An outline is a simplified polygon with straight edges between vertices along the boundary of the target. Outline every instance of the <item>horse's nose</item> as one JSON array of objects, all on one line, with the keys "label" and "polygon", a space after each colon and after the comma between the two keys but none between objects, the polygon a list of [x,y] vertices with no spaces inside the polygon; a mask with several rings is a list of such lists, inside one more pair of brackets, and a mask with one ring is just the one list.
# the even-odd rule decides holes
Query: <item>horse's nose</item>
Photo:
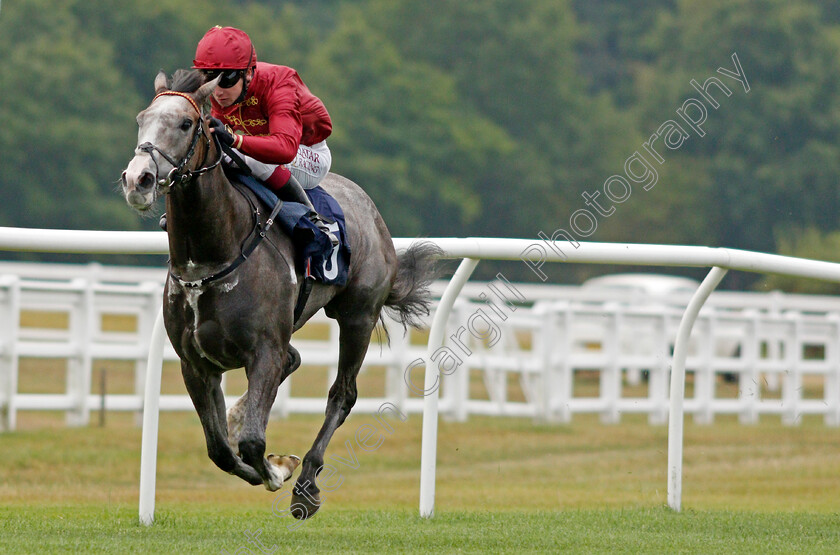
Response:
[{"label": "horse's nose", "polygon": [[149,190],[155,186],[155,176],[150,170],[143,170],[138,173],[126,170],[121,173],[121,181],[123,186],[132,189],[144,192]]},{"label": "horse's nose", "polygon": [[148,171],[144,171],[141,175],[138,181],[137,187],[141,190],[147,190],[153,188],[155,185],[155,175]]},{"label": "horse's nose", "polygon": [[136,155],[129,163],[122,175],[122,179],[123,185],[126,191],[136,190],[144,195],[148,193],[156,186],[156,175],[152,166],[150,157],[145,154],[140,155]]}]

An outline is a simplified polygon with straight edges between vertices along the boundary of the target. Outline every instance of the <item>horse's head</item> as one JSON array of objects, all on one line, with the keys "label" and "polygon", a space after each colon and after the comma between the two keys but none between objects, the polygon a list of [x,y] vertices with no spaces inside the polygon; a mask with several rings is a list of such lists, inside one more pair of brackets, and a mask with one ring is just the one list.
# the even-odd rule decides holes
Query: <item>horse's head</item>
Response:
[{"label": "horse's head", "polygon": [[155,96],[150,105],[138,114],[138,145],[135,150],[135,155],[121,176],[122,190],[128,204],[136,210],[144,211],[150,208],[160,192],[166,192],[171,184],[179,182],[195,163],[190,163],[196,152],[197,145],[202,136],[209,142],[208,136],[204,128],[201,107],[217,85],[218,78],[205,84],[199,72],[183,71],[175,73],[173,85],[170,90],[165,73],[160,72],[155,79]]}]

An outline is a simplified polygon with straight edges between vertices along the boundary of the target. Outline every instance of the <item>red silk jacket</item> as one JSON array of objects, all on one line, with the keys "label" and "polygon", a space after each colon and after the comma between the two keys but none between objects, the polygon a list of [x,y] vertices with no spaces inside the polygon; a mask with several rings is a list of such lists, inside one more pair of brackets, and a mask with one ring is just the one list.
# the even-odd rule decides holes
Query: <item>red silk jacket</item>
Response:
[{"label": "red silk jacket", "polygon": [[242,102],[224,109],[212,98],[212,115],[228,125],[236,132],[243,135],[240,150],[260,162],[272,164],[286,164],[294,159],[300,144],[311,146],[324,140],[331,134],[332,126],[330,117],[322,101],[311,93],[294,69],[284,66],[258,62],[254,75]]}]

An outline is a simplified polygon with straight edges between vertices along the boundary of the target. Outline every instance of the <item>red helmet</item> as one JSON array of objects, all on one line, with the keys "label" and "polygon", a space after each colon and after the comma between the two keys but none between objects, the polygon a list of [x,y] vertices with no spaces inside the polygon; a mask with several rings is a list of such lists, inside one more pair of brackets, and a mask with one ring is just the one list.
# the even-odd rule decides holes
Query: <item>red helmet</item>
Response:
[{"label": "red helmet", "polygon": [[257,61],[255,50],[248,35],[244,31],[231,27],[215,26],[208,31],[198,43],[196,50],[193,69],[245,69],[255,66]]}]

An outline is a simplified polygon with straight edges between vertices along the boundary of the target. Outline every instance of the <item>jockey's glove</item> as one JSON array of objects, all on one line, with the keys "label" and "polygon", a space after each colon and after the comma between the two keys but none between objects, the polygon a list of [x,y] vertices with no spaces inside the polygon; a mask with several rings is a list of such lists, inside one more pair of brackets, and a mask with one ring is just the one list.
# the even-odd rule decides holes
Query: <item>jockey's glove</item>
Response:
[{"label": "jockey's glove", "polygon": [[210,118],[210,127],[215,136],[217,137],[221,144],[228,146],[238,147],[237,142],[237,137],[231,133],[230,129],[217,118]]}]

